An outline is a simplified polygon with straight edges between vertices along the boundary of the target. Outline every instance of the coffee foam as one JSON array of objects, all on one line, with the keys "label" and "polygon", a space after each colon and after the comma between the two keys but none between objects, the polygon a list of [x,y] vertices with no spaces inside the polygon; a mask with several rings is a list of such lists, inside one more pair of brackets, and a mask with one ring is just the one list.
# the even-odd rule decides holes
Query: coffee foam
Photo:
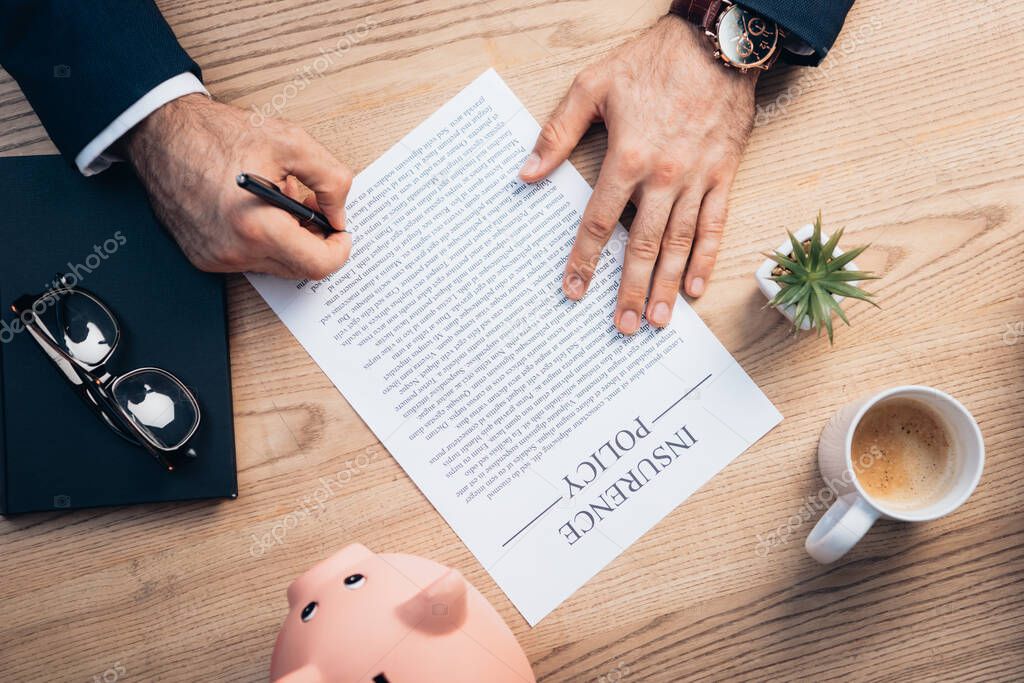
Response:
[{"label": "coffee foam", "polygon": [[893,398],[879,403],[869,409],[855,429],[851,451],[855,474],[863,489],[869,496],[883,504],[904,509],[924,507],[935,502],[948,492],[954,478],[956,462],[949,430],[937,413],[921,402],[905,398]]}]

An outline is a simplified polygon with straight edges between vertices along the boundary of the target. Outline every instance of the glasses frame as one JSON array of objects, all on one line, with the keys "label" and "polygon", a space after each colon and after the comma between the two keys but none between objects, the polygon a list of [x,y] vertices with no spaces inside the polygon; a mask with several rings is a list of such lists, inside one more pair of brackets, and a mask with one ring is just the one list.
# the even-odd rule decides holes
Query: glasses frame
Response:
[{"label": "glasses frame", "polygon": [[[173,457],[183,455],[194,458],[197,452],[188,445],[202,421],[201,409],[195,395],[182,380],[169,371],[156,367],[142,367],[119,374],[112,373],[106,365],[114,354],[122,337],[121,325],[108,306],[96,295],[83,288],[68,285],[66,276],[58,276],[60,287],[41,294],[20,296],[9,308],[22,320],[26,329],[68,381],[79,396],[93,412],[97,414],[109,428],[126,440],[145,449],[169,472],[175,469]],[[197,416],[189,432],[175,447],[162,446],[135,423],[133,419],[114,397],[117,388],[122,382],[144,372],[156,372],[173,380],[181,389]],[[36,303],[47,298],[46,307],[58,305],[60,297],[72,293],[86,297],[101,308],[114,326],[115,336],[106,355],[97,363],[91,364],[76,358],[65,351],[51,335],[35,310]]]}]

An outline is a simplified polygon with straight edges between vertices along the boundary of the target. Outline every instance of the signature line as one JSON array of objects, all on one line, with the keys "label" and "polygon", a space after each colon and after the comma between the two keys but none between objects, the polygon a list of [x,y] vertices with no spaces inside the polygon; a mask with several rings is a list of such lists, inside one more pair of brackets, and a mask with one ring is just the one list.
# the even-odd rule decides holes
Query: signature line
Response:
[{"label": "signature line", "polygon": [[713,376],[709,374],[690,389],[659,415],[652,420],[652,422],[656,422],[663,417],[677,405],[705,382]]},{"label": "signature line", "polygon": [[506,541],[502,545],[501,547],[505,547],[513,540],[527,529],[558,503],[562,500],[563,496],[559,496],[558,498],[537,515],[529,522]]}]

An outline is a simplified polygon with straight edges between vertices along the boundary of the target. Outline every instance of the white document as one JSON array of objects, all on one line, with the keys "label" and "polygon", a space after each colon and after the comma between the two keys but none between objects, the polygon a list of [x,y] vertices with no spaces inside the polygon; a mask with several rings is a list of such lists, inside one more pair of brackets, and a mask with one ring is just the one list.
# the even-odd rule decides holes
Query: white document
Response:
[{"label": "white document", "polygon": [[516,176],[539,131],[538,124],[493,70],[482,75],[354,179],[347,208],[354,244],[351,260],[326,280],[295,282],[251,274],[248,278],[519,609],[532,626],[782,419],[779,413],[681,297],[677,300],[671,326],[661,331],[646,327],[633,337],[618,335],[612,321],[626,232],[617,228],[584,300],[573,304],[561,292],[562,272],[591,188],[568,162],[548,179],[530,187]]}]

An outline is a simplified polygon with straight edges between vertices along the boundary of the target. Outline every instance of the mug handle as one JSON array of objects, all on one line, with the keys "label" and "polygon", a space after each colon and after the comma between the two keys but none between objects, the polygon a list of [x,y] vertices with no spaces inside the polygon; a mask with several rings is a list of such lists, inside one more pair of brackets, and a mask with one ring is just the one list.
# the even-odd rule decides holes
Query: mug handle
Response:
[{"label": "mug handle", "polygon": [[820,519],[808,536],[805,542],[805,549],[814,559],[823,564],[832,563],[849,551],[866,533],[879,517],[879,512],[857,493],[851,493],[839,498]]}]

